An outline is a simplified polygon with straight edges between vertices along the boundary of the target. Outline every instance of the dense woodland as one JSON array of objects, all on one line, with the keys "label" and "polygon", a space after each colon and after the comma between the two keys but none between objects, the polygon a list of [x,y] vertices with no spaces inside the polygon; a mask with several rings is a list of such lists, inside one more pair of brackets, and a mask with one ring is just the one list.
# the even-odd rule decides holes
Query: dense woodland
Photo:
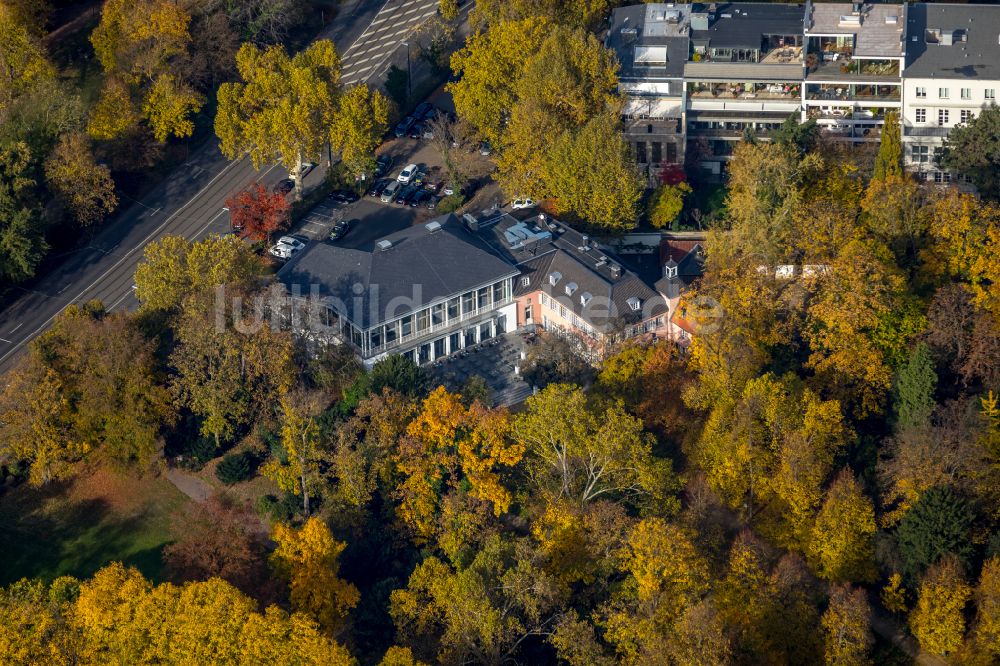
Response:
[{"label": "dense woodland", "polygon": [[[95,663],[540,664],[908,664],[913,659],[884,636],[903,628],[923,650],[962,665],[1000,661],[1000,261],[1000,208],[989,180],[999,135],[996,111],[987,111],[953,138],[944,159],[977,181],[982,197],[922,184],[903,173],[894,118],[875,157],[823,141],[814,126],[790,121],[772,143],[746,136],[729,165],[727,200],[708,231],[706,273],[682,306],[699,331],[684,352],[661,340],[621,345],[592,368],[556,340],[545,342],[527,374],[542,389],[514,411],[494,407],[485,384],[473,381],[457,395],[433,385],[413,363],[391,356],[366,374],[343,346],[315,350],[232,305],[273,298],[252,247],[232,236],[193,243],[171,236],[149,246],[135,279],[140,311],[108,313],[100,302],[67,309],[0,385],[0,454],[7,487],[51,484],[102,463],[135,474],[158,475],[167,462],[221,459],[215,474],[232,487],[262,475],[276,491],[250,506],[221,493],[178,517],[185,527],[163,553],[165,580],[150,581],[135,569],[111,562],[92,576],[20,581],[0,590],[0,662],[30,664]],[[472,20],[481,28],[451,62],[465,77],[452,85],[460,117],[496,146],[499,181],[540,197],[568,219],[619,230],[638,214],[642,188],[615,131],[614,63],[590,33],[605,7],[599,3],[479,2]],[[57,130],[4,159],[36,167],[66,140],[104,150],[115,142],[181,131],[210,84],[164,63],[162,51],[136,50],[102,19],[107,76],[100,100],[132,99],[135,123],[109,139],[92,137],[101,102],[69,133]],[[242,152],[267,101],[249,94],[255,62],[329,69],[335,55],[324,45],[295,58],[234,45],[227,55],[241,74],[219,92],[218,135]],[[0,96],[0,130],[28,126],[11,119],[60,81],[37,49],[18,72],[39,72]],[[38,219],[39,180],[11,190],[10,165],[0,172],[0,224]],[[0,31],[19,27],[26,44],[38,44],[23,18],[1,5]],[[104,17],[153,4],[168,13],[183,5],[108,0]],[[655,194],[671,210],[684,206],[684,188]],[[601,165],[571,178],[561,165]],[[254,157],[297,160],[298,148]],[[194,39],[167,58],[194,58]],[[560,138],[540,149],[539,128]],[[353,105],[363,108],[378,97],[367,91]],[[318,117],[338,117],[336,105],[316,110]],[[584,210],[608,212],[583,221]]]}]

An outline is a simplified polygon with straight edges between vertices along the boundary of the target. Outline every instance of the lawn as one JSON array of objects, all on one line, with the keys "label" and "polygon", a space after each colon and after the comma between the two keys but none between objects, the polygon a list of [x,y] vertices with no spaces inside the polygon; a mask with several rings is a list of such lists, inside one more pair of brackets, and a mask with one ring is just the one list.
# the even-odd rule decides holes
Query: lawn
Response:
[{"label": "lawn", "polygon": [[4,565],[0,574],[0,586],[25,577],[38,577],[49,580],[61,575],[87,577],[114,560],[138,567],[146,576],[158,581],[162,575],[161,549],[170,539],[171,516],[191,501],[164,478],[116,471],[101,465],[81,470],[76,478],[37,489],[23,486],[9,490],[0,499],[0,560]]}]

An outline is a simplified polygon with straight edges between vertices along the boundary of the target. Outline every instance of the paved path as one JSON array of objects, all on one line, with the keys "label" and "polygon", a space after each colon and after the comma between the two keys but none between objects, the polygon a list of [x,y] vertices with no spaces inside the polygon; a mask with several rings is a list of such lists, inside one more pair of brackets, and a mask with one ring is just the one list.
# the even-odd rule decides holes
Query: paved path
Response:
[{"label": "paved path", "polygon": [[[29,341],[48,328],[57,314],[70,304],[99,299],[111,310],[137,306],[132,290],[134,272],[147,244],[166,235],[182,235],[192,240],[228,231],[228,219],[223,208],[226,197],[257,180],[269,186],[286,176],[282,167],[270,166],[257,173],[247,158],[231,162],[221,155],[213,138],[194,151],[189,160],[177,168],[140,201],[134,200],[98,233],[90,244],[66,254],[58,264],[0,313],[0,373],[9,369]],[[403,39],[430,15],[429,5],[438,6],[436,0],[345,0],[337,17],[320,36],[333,39],[336,44],[350,44],[342,60],[345,83],[355,83],[371,76],[379,65],[395,53]],[[304,181],[306,186],[319,181],[322,176],[319,169]]]},{"label": "paved path", "polygon": [[919,666],[948,666],[948,662],[940,657],[926,652],[921,649],[914,638],[908,634],[898,621],[885,615],[873,612],[871,619],[871,625],[874,632],[892,643],[899,649],[908,655]]},{"label": "paved path", "polygon": [[165,473],[164,476],[183,493],[195,501],[200,502],[204,501],[214,494],[214,490],[211,486],[195,476],[182,470],[175,468],[168,468]]}]

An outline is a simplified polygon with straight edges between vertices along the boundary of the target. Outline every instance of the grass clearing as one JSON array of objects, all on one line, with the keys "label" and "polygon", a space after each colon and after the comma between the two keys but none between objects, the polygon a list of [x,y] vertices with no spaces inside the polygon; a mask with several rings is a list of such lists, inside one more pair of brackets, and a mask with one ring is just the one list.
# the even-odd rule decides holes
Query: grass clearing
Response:
[{"label": "grass clearing", "polygon": [[114,470],[106,466],[93,466],[81,470],[77,477],[42,488],[23,486],[9,490],[0,499],[0,559],[4,564],[0,577],[0,585],[5,585],[24,577],[37,577],[47,580],[63,575],[87,577],[114,560],[135,566],[154,582],[162,579],[162,547],[170,542],[171,516],[191,502],[165,478]]}]

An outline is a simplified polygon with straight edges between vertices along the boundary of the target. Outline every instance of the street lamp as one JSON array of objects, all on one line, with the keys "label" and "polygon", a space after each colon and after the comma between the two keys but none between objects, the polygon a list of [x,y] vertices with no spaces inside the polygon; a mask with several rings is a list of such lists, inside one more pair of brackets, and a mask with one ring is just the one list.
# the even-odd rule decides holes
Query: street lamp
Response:
[{"label": "street lamp", "polygon": [[410,45],[408,41],[401,42],[406,48],[407,76],[407,92],[408,100],[412,95],[411,73],[410,56]]}]

